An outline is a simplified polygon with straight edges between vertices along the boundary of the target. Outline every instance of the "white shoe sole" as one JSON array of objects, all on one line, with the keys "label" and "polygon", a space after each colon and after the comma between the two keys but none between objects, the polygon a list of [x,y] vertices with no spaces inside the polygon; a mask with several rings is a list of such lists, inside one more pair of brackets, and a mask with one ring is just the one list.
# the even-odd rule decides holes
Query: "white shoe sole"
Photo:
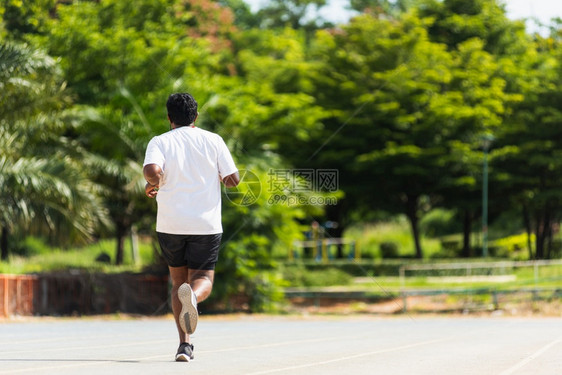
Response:
[{"label": "white shoe sole", "polygon": [[188,355],[184,354],[178,354],[175,359],[176,361],[181,362],[189,362],[193,360]]},{"label": "white shoe sole", "polygon": [[180,313],[179,320],[180,326],[183,331],[188,334],[192,334],[195,330],[197,325],[198,319],[198,314],[196,305],[193,305],[192,300],[193,292],[189,284],[185,283],[178,288],[178,297],[182,305],[182,308]]}]

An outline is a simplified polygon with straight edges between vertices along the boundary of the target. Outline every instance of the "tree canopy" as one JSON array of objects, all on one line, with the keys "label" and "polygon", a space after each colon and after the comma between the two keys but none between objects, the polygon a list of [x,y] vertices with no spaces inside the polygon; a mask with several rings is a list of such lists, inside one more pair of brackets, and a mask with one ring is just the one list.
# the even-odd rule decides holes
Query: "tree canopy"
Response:
[{"label": "tree canopy", "polygon": [[[483,136],[493,135],[490,153],[490,214],[492,220],[507,212],[519,219],[522,229],[537,236],[530,258],[552,257],[552,243],[562,212],[560,81],[562,77],[560,23],[552,22],[549,35],[530,34],[522,21],[510,21],[500,0],[452,0],[350,1],[348,6],[356,12],[348,22],[337,26],[317,16],[327,1],[311,0],[272,1],[254,13],[242,0],[108,0],[74,1],[4,1],[0,6],[0,216],[2,259],[9,257],[9,236],[25,232],[45,235],[61,243],[111,236],[117,238],[116,262],[123,261],[123,240],[134,225],[150,234],[155,206],[143,197],[141,164],[149,138],[168,130],[164,103],[171,92],[188,91],[200,102],[199,126],[222,135],[240,167],[258,176],[264,194],[248,206],[224,202],[226,250],[225,273],[248,269],[253,281],[246,288],[266,288],[258,266],[270,265],[273,249],[290,249],[291,241],[302,237],[303,227],[313,221],[337,221],[339,236],[348,225],[377,216],[403,214],[409,219],[415,244],[411,255],[422,258],[419,220],[433,208],[448,208],[464,226],[463,256],[473,255],[469,236],[481,214]],[[306,185],[306,171],[338,171],[337,205],[303,204],[279,206],[271,203],[274,195],[268,180],[274,171],[298,171],[282,194],[324,193],[318,186]],[[304,193],[294,187],[307,186]]]}]

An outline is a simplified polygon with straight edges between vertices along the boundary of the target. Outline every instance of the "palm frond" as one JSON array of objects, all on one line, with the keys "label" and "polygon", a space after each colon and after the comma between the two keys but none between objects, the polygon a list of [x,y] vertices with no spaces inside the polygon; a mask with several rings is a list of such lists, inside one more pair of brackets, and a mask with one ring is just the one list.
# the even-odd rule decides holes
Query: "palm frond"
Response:
[{"label": "palm frond", "polygon": [[99,188],[90,181],[84,171],[77,168],[78,164],[69,158],[63,158],[52,160],[36,158],[21,158],[10,164],[4,158],[0,160],[0,174],[2,182],[2,188],[0,192],[0,199],[4,207],[13,217],[9,217],[5,214],[3,220],[20,223],[28,225],[34,222],[36,227],[41,227],[37,224],[43,222],[46,229],[53,231],[54,223],[63,224],[76,230],[86,237],[91,236],[97,227],[101,225],[108,225],[108,216],[100,197],[96,192]]},{"label": "palm frond", "polygon": [[10,77],[23,76],[30,74],[40,69],[54,67],[55,61],[42,51],[32,48],[25,44],[19,44],[8,42],[0,42],[0,82],[4,81]]}]

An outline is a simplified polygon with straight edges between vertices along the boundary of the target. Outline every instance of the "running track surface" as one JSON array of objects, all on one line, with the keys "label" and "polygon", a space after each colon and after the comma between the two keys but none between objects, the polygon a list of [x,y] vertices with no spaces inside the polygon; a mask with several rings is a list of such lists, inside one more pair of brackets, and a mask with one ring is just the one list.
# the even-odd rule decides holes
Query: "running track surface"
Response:
[{"label": "running track surface", "polygon": [[230,316],[228,317],[201,317],[197,331],[192,337],[196,358],[190,363],[173,362],[178,343],[172,318],[111,320],[99,318],[69,319],[38,318],[0,323],[0,374],[191,374],[249,375],[268,374],[336,374],[340,375],[381,374],[482,375],[486,374],[505,375],[511,374],[562,375],[562,319],[506,318],[459,318],[425,317],[381,318],[365,316],[343,317],[313,317]]}]

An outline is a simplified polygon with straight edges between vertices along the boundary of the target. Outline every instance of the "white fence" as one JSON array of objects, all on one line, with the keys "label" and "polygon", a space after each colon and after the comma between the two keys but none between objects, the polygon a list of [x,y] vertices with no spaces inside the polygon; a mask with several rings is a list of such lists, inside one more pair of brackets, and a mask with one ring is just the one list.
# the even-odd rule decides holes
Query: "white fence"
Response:
[{"label": "white fence", "polygon": [[475,275],[475,270],[488,270],[499,269],[501,274],[505,274],[509,271],[517,268],[532,267],[533,269],[535,282],[538,282],[540,278],[540,268],[545,267],[562,265],[562,259],[556,260],[545,260],[523,261],[480,262],[448,263],[416,264],[402,265],[399,270],[400,283],[403,289],[406,285],[407,273],[410,271],[423,271],[464,270],[465,276]]}]

